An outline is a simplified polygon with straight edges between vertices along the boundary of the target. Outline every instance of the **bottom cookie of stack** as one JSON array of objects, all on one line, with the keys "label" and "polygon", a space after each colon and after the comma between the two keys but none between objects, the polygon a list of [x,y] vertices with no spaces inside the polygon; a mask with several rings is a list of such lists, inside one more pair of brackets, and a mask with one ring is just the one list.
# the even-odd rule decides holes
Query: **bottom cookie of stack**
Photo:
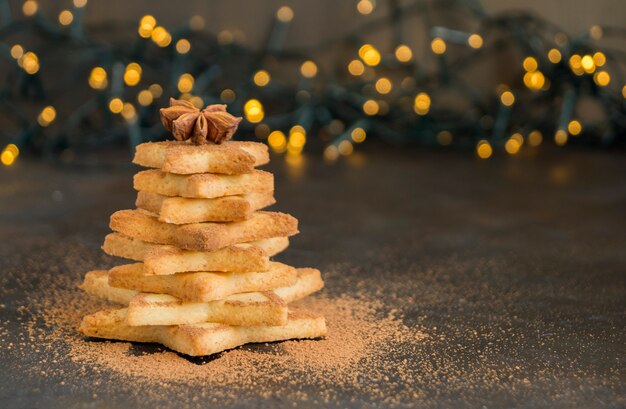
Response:
[{"label": "bottom cookie of stack", "polygon": [[159,343],[177,352],[192,356],[202,356],[216,353],[250,343],[258,343],[279,341],[297,338],[317,338],[326,335],[326,327],[324,317],[304,311],[290,311],[287,324],[279,326],[230,326],[222,324],[208,323],[166,326],[129,326],[126,321],[127,310],[122,308],[117,310],[106,310],[84,317],[79,330],[86,336],[136,342]]}]

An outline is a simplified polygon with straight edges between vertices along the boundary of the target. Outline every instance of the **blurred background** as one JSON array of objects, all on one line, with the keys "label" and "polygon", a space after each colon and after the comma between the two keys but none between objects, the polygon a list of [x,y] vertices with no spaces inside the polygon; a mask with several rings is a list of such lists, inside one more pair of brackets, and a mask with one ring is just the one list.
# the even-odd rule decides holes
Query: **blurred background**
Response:
[{"label": "blurred background", "polygon": [[168,105],[168,97],[187,99],[199,107],[215,103],[226,103],[230,112],[244,117],[237,138],[266,141],[274,151],[296,167],[308,153],[332,162],[379,145],[462,151],[479,158],[532,155],[541,150],[610,149],[624,147],[626,123],[625,36],[624,18],[626,3],[607,0],[588,2],[442,0],[270,1],[112,1],[90,0],[39,1],[0,0],[0,107],[1,164],[11,166],[24,155],[59,163],[94,166],[126,161],[136,144],[168,137],[158,120],[158,108]]},{"label": "blurred background", "polygon": [[[626,312],[626,177],[626,1],[608,0],[343,0],[245,0],[0,0],[0,344],[0,399],[10,407],[163,407],[169,400],[207,406],[205,398],[237,397],[236,406],[309,406],[342,407],[483,407],[626,408],[624,352]],[[323,370],[324,383],[300,382],[300,366],[277,377],[254,371],[254,381],[223,387],[224,395],[200,382],[194,390],[185,382],[153,384],[166,395],[108,375],[107,369],[75,358],[63,339],[37,336],[71,320],[65,313],[50,322],[46,317],[79,304],[72,291],[87,271],[121,264],[99,250],[113,212],[134,207],[133,175],[139,168],[130,163],[136,144],[171,138],[160,123],[159,112],[173,96],[197,105],[228,104],[228,111],[244,118],[235,139],[268,143],[273,159],[264,169],[274,174],[276,205],[271,209],[295,215],[301,231],[277,260],[295,266],[314,266],[324,272],[326,298],[370,302],[377,318],[398,319],[429,336],[403,340],[411,349],[372,343],[372,355],[362,359],[363,369],[341,368],[347,382],[334,382],[332,365]],[[127,351],[132,360],[157,350],[138,345]],[[287,350],[273,349],[279,368]]]}]

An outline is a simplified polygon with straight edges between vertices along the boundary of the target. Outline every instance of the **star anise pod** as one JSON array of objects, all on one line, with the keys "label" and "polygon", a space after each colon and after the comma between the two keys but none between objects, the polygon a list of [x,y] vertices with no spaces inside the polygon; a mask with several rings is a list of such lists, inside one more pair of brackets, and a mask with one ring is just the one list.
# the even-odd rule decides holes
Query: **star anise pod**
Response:
[{"label": "star anise pod", "polygon": [[233,116],[226,111],[226,105],[217,104],[208,106],[201,111],[188,101],[171,99],[170,100],[170,107],[161,109],[160,114],[162,123],[166,129],[171,131],[176,139],[181,141],[191,139],[194,143],[199,144],[210,142],[219,144],[232,138],[242,118]]}]

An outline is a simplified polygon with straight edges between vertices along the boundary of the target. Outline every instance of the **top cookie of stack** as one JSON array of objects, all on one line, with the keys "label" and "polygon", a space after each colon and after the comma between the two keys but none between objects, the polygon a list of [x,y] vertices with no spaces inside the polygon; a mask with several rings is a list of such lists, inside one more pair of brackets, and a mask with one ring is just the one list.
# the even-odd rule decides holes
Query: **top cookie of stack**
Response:
[{"label": "top cookie of stack", "polygon": [[226,142],[220,145],[207,145],[195,146],[186,142],[168,141],[167,142],[145,143],[138,146],[133,162],[142,166],[156,168],[139,172],[134,176],[134,187],[138,192],[137,207],[151,213],[164,223],[183,224],[205,222],[231,222],[250,219],[254,212],[275,203],[273,174],[254,168],[269,162],[269,153],[266,145],[252,142]]}]

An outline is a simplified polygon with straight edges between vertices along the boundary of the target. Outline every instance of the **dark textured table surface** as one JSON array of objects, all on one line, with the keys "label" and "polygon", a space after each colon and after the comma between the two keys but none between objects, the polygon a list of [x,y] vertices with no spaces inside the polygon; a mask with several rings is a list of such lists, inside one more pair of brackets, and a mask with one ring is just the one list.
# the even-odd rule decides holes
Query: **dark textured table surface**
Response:
[{"label": "dark textured table surface", "polygon": [[[340,385],[325,406],[340,407],[384,406],[392,403],[407,407],[626,407],[625,350],[626,346],[626,157],[623,153],[587,152],[549,153],[479,161],[467,154],[385,151],[360,154],[330,166],[312,157],[295,169],[276,157],[268,169],[276,173],[277,208],[299,217],[301,231],[281,260],[298,265],[313,265],[328,271],[326,291],[332,294],[350,293],[350,273],[371,287],[394,281],[403,284],[403,294],[393,296],[395,301],[411,295],[412,305],[384,305],[402,310],[406,326],[419,325],[432,339],[421,348],[418,340],[408,365],[422,375],[438,365],[437,373],[399,386],[416,390],[417,399],[377,400],[348,385]],[[92,408],[176,406],[177,398],[155,402],[105,387],[107,375],[87,367],[80,379],[38,375],[37,362],[43,352],[33,347],[32,360],[17,355],[14,348],[5,347],[24,331],[20,311],[36,293],[45,291],[42,278],[58,273],[79,280],[86,269],[110,260],[100,256],[99,246],[108,229],[108,217],[113,211],[133,205],[132,167],[118,167],[106,171],[62,169],[22,159],[13,168],[0,170],[0,317],[4,330],[0,359],[0,406],[15,408],[87,407]],[[223,403],[235,406],[292,406],[281,396],[273,396],[270,390],[268,396]],[[315,393],[307,384],[293,382],[288,388]],[[82,254],[84,262],[68,262],[69,246],[74,254]],[[74,363],[62,360],[56,363],[72,373]],[[181,387],[175,393],[193,393],[192,387]],[[319,402],[308,400],[300,406],[319,406]]]}]

